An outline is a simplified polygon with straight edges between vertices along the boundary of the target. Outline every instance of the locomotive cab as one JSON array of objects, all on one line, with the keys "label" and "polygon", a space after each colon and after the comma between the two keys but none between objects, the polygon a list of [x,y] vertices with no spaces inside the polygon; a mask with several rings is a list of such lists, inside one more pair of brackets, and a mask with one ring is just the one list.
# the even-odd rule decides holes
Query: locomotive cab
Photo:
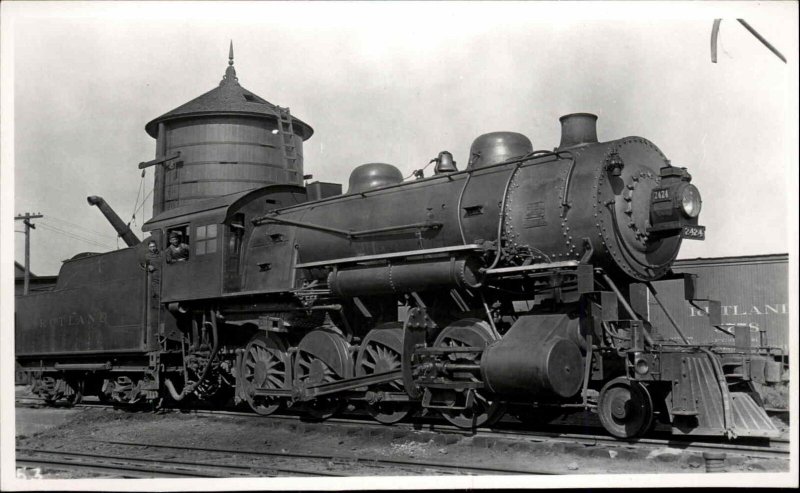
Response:
[{"label": "locomotive cab", "polygon": [[[158,246],[162,253],[162,303],[186,302],[219,297],[227,293],[241,292],[248,274],[259,278],[261,283],[281,279],[276,288],[289,289],[283,283],[283,270],[288,272],[289,266],[275,259],[260,259],[258,253],[248,252],[254,244],[265,243],[270,239],[265,236],[255,240],[251,238],[255,228],[251,223],[252,219],[278,207],[304,202],[306,198],[304,188],[292,185],[274,185],[232,194],[169,210],[144,223],[143,232],[159,232],[162,240]],[[186,250],[184,258],[172,258],[170,241],[173,237],[178,239],[176,247]]]}]

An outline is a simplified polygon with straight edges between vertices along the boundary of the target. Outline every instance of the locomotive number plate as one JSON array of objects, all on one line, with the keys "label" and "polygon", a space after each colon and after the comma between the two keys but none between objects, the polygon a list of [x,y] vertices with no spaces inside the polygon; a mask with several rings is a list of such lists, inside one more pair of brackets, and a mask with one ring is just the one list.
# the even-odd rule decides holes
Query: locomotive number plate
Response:
[{"label": "locomotive number plate", "polygon": [[670,190],[667,188],[663,189],[656,189],[652,191],[652,202],[663,201],[667,201],[671,199],[670,194]]},{"label": "locomotive number plate", "polygon": [[705,226],[683,226],[681,234],[682,238],[690,239],[703,240],[705,239]]}]

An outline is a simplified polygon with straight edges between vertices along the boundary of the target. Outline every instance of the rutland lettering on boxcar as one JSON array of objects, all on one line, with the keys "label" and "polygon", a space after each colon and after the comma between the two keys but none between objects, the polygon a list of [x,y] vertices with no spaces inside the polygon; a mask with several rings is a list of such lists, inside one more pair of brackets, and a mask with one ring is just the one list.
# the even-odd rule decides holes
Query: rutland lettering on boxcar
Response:
[{"label": "rutland lettering on boxcar", "polygon": [[48,318],[39,318],[39,328],[55,328],[60,327],[83,326],[94,327],[107,324],[107,313],[102,311],[82,313],[73,312],[69,314]]},{"label": "rutland lettering on boxcar", "polygon": [[[779,304],[766,304],[761,307],[757,306],[752,306],[749,308],[745,306],[733,305],[724,305],[721,307],[723,316],[735,316],[758,315],[770,315],[774,314],[783,315],[787,314],[787,306],[784,302]],[[694,317],[707,315],[707,311],[690,306],[690,316]]]}]

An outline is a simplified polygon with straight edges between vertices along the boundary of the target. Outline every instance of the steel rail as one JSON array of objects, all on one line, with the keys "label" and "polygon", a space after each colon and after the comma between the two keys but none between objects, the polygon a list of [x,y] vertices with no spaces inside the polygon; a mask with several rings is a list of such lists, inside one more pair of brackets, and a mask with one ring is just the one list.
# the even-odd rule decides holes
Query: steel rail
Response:
[{"label": "steel rail", "polygon": [[[530,441],[554,441],[595,445],[601,444],[614,447],[637,448],[679,448],[686,451],[700,452],[707,451],[724,451],[762,457],[783,457],[789,454],[788,439],[770,439],[770,446],[763,446],[748,444],[727,443],[708,441],[698,441],[696,437],[673,436],[667,439],[655,438],[643,438],[628,440],[619,439],[604,435],[598,435],[587,433],[569,433],[554,431],[484,428],[474,430],[466,430],[447,424],[431,423],[421,426],[417,423],[395,423],[392,428],[407,431],[424,431],[472,437],[480,437],[500,439],[516,439]],[[385,425],[365,419],[339,418],[330,418],[324,422],[311,424],[312,426],[339,425],[386,429]],[[303,419],[299,416],[270,416],[269,419],[290,422],[297,422]],[[226,415],[241,416],[253,416],[249,413],[223,411]],[[192,411],[201,414],[222,414],[217,411]],[[774,444],[787,444],[784,446],[774,446]],[[552,425],[556,427],[566,425]]]},{"label": "steel rail", "polygon": [[[218,472],[248,477],[262,473],[274,476],[290,474],[309,476],[345,476],[339,473],[311,471],[283,467],[263,466],[247,466],[202,462],[175,460],[164,458],[136,458],[103,454],[97,454],[59,450],[55,451],[43,449],[17,448],[16,452],[24,454],[16,461],[26,463],[38,462],[43,465],[49,464],[64,466],[86,466],[111,470],[147,472],[169,476],[192,477],[225,477]],[[175,448],[173,447],[160,447],[156,445],[141,445],[152,448]],[[35,455],[53,456],[51,458],[35,457]]]},{"label": "steel rail", "polygon": [[674,448],[689,452],[718,452],[723,451],[734,454],[765,458],[783,457],[788,458],[790,451],[788,447],[766,447],[728,443],[697,442],[679,437],[674,437],[667,439],[642,438],[629,440],[618,439],[604,435],[581,434],[537,431],[528,431],[492,430],[484,432],[479,436],[502,438],[523,438],[527,440],[544,441],[548,440],[557,441],[563,441],[588,445],[602,445],[614,447],[659,449],[664,448]]},{"label": "steel rail", "polygon": [[[492,428],[479,428],[475,430],[465,430],[448,424],[409,422],[407,423],[395,423],[390,429],[409,431],[442,433],[473,437],[478,436],[492,438],[534,440],[544,439],[589,444],[599,444],[622,447],[641,447],[658,448],[669,447],[692,451],[712,450],[717,451],[724,450],[733,453],[762,453],[772,456],[788,456],[789,452],[788,446],[789,440],[784,438],[770,439],[770,444],[786,444],[786,446],[761,446],[749,444],[726,443],[716,442],[705,437],[693,437],[673,436],[668,439],[654,438],[641,438],[633,440],[625,440],[602,435],[534,430],[500,429],[499,424]],[[180,413],[238,417],[255,417],[290,423],[303,422],[303,417],[285,414],[266,416],[256,416],[252,411],[242,411],[199,409],[180,409]],[[313,426],[338,425],[348,425],[386,430],[386,426],[365,417],[364,419],[350,418],[331,418],[319,423],[309,423]],[[84,402],[70,408],[88,408],[109,407],[109,404]],[[564,427],[569,425],[554,424],[551,428]],[[43,401],[31,398],[31,400],[44,405]],[[170,407],[169,411],[179,411]],[[63,410],[71,407],[63,406]]]},{"label": "steel rail", "polygon": [[78,471],[115,476],[119,476],[123,478],[153,478],[162,477],[185,478],[192,478],[196,476],[180,473],[170,473],[159,470],[149,471],[141,466],[124,467],[120,465],[112,466],[106,466],[101,464],[52,459],[48,459],[24,457],[18,457],[16,461],[16,467],[45,468],[65,472],[73,472]]},{"label": "steel rail", "polygon": [[458,465],[426,462],[414,460],[398,459],[381,459],[373,457],[365,457],[346,455],[282,452],[253,451],[245,450],[197,447],[116,441],[97,440],[93,439],[89,441],[119,446],[143,447],[198,452],[205,452],[233,454],[262,457],[285,457],[301,459],[309,459],[331,461],[350,462],[375,466],[400,466],[427,469],[437,469],[445,471],[470,472],[485,474],[517,474],[550,475],[562,474],[557,472],[536,470],[488,467],[475,465]]}]

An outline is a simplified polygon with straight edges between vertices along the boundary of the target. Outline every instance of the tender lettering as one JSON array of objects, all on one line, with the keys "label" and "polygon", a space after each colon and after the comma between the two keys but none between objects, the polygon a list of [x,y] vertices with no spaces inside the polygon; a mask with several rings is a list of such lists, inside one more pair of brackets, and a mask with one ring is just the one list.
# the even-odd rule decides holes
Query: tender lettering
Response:
[{"label": "tender lettering", "polygon": [[44,329],[48,328],[53,329],[67,327],[76,327],[81,326],[94,327],[106,325],[107,321],[107,313],[102,311],[96,312],[88,312],[82,313],[76,312],[72,312],[68,314],[47,318],[39,318],[38,325],[40,329]]}]

